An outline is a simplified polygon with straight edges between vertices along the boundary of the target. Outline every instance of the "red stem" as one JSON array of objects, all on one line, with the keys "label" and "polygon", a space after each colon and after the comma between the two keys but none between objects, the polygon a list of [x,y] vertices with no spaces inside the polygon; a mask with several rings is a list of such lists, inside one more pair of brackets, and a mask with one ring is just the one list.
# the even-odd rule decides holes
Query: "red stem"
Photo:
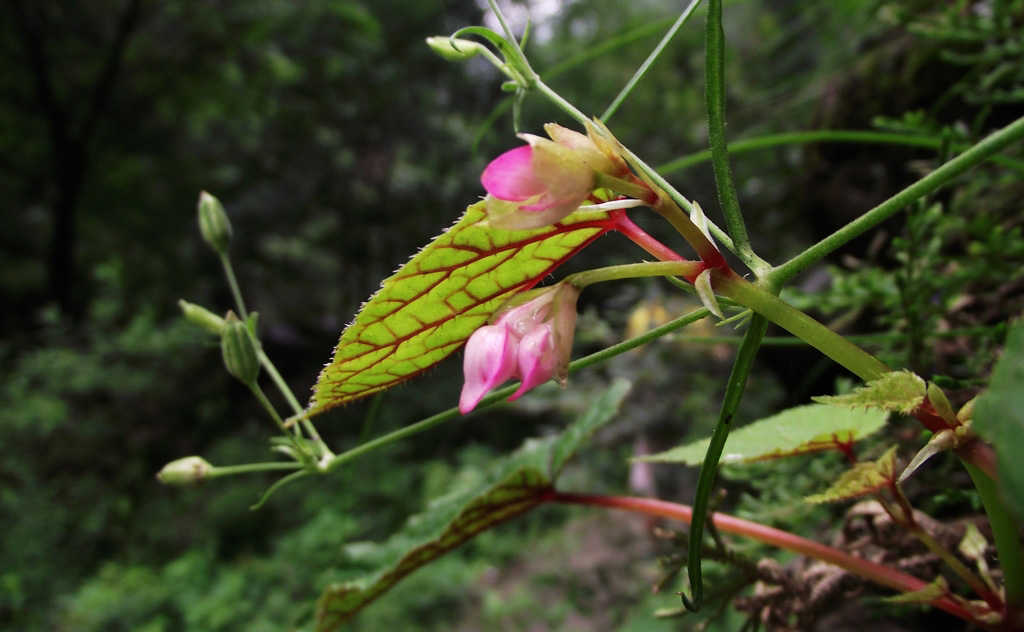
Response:
[{"label": "red stem", "polygon": [[[618,210],[611,213],[614,228],[660,261],[689,261],[643,230],[629,218],[624,210]],[[696,274],[686,278],[693,284]]]},{"label": "red stem", "polygon": [[[929,584],[920,579],[839,550],[795,535],[788,532],[720,513],[712,513],[711,518],[716,528],[723,532],[750,537],[765,543],[823,561],[901,592],[912,592],[921,590]],[[692,507],[654,499],[632,497],[566,493],[552,490],[546,500],[559,503],[617,508],[680,521],[689,524],[692,518]],[[931,600],[931,604],[977,626],[992,630],[999,629],[981,621],[975,613],[947,597],[941,597]]]}]

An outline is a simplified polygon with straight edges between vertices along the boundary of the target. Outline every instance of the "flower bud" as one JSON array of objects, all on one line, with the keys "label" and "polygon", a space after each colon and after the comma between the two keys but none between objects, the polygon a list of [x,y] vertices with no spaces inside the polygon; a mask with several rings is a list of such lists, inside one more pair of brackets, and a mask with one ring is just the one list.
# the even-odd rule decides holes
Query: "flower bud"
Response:
[{"label": "flower bud", "polygon": [[204,480],[214,467],[200,456],[190,456],[173,461],[165,465],[157,475],[158,480],[163,484],[172,485],[189,485],[198,483]]},{"label": "flower bud", "polygon": [[562,283],[553,286],[525,292],[513,298],[492,316],[492,323],[476,330],[467,341],[464,357],[464,384],[458,409],[464,414],[474,409],[488,391],[510,378],[517,377],[521,379],[520,387],[508,400],[513,401],[529,390],[553,378],[561,386],[565,387],[576,319],[576,303],[580,290],[569,284]]},{"label": "flower bud", "polygon": [[198,205],[199,226],[202,237],[208,243],[220,254],[226,254],[232,235],[232,229],[224,207],[217,198],[203,190],[200,195]]},{"label": "flower bud", "polygon": [[474,57],[483,51],[484,47],[483,45],[470,40],[440,36],[426,38],[427,45],[439,55],[445,59],[451,61],[462,61]]},{"label": "flower bud", "polygon": [[237,318],[233,312],[229,312],[223,327],[221,344],[224,363],[229,373],[247,385],[254,385],[260,370],[260,366],[256,348],[251,336],[245,323]]},{"label": "flower bud", "polygon": [[180,299],[178,303],[186,319],[205,330],[218,336],[222,334],[225,322],[223,318],[215,314],[203,307]]}]

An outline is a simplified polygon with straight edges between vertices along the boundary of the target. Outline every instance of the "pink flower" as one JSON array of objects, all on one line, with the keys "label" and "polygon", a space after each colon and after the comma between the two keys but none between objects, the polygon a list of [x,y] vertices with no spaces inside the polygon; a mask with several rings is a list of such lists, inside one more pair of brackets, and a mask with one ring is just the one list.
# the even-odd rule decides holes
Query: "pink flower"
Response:
[{"label": "pink flower", "polygon": [[562,219],[580,207],[595,190],[598,172],[618,176],[625,172],[627,167],[611,144],[591,130],[589,136],[549,123],[545,128],[552,140],[528,134],[519,135],[528,145],[508,151],[494,159],[484,170],[480,180],[488,193],[487,204],[488,221],[492,226],[508,229],[530,229],[550,225]]},{"label": "pink flower", "polygon": [[524,293],[516,297],[494,315],[491,323],[477,329],[467,341],[464,358],[464,385],[458,407],[463,414],[472,411],[488,392],[509,379],[518,377],[521,381],[520,387],[508,400],[514,400],[532,388],[554,377],[563,387],[566,380],[576,318],[575,304],[579,293],[578,289],[568,283]]}]

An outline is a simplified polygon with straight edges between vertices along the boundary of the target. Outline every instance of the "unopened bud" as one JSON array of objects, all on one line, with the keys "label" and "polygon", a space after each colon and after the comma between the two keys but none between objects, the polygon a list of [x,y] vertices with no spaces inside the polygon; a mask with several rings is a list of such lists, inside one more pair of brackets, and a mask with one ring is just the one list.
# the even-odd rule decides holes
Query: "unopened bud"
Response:
[{"label": "unopened bud", "polygon": [[484,45],[470,40],[440,36],[426,38],[426,43],[438,54],[442,57],[450,61],[462,61],[475,56],[484,50]]},{"label": "unopened bud", "polygon": [[205,330],[218,336],[222,334],[225,322],[224,318],[217,315],[203,307],[180,299],[178,303],[186,319]]},{"label": "unopened bud", "polygon": [[157,475],[158,480],[163,484],[172,485],[189,485],[198,483],[204,480],[214,467],[200,456],[190,456],[173,461],[165,465]]},{"label": "unopened bud", "polygon": [[233,312],[229,312],[223,327],[221,344],[224,363],[229,373],[247,385],[255,384],[260,368],[259,361],[255,345],[245,323],[237,318]]},{"label": "unopened bud", "polygon": [[220,254],[225,254],[232,237],[232,229],[224,207],[218,199],[204,190],[200,195],[198,205],[199,226],[203,239],[208,243]]}]

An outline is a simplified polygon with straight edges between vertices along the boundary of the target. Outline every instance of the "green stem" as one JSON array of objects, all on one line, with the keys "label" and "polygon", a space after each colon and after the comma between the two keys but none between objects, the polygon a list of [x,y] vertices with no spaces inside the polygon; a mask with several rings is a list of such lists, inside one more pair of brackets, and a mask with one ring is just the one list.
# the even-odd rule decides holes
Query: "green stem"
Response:
[{"label": "green stem", "polygon": [[591,122],[589,118],[578,109],[544,83],[539,77],[535,77],[531,83],[531,88],[535,89],[546,97],[558,107],[571,116],[584,127]]},{"label": "green stem", "polygon": [[976,165],[1015,142],[1024,139],[1024,116],[1004,128],[993,133],[972,147],[864,214],[770,272],[769,281],[777,287],[822,258],[897,213],[911,203],[935,191]]},{"label": "green stem", "polygon": [[[273,420],[286,435],[294,437],[294,434],[289,430],[287,425],[270,402],[260,385],[254,382],[248,386],[260,403]],[[298,448],[298,443],[295,447]]]},{"label": "green stem", "polygon": [[242,296],[238,282],[229,258],[225,252],[220,255],[221,262],[232,294],[238,310],[240,320],[247,321],[248,315]]},{"label": "green stem", "polygon": [[[918,592],[927,587],[927,583],[920,579],[820,543],[809,540],[788,532],[720,513],[712,513],[711,518],[716,529],[722,532],[743,536],[833,565],[882,585],[904,593]],[[654,499],[555,492],[551,493],[549,500],[560,503],[614,508],[690,523],[695,510],[687,506]],[[947,596],[943,596],[930,600],[930,604],[985,629],[996,629],[997,626],[983,622],[971,611]]]},{"label": "green stem", "polygon": [[666,261],[662,262],[649,262],[617,265],[588,270],[566,276],[563,282],[571,284],[581,290],[594,283],[631,278],[636,278],[656,276],[672,276],[695,277],[705,267],[702,262],[694,261]]},{"label": "green stem", "polygon": [[210,469],[206,475],[206,478],[214,478],[242,474],[256,473],[269,471],[296,470],[303,468],[302,464],[294,461],[286,462],[274,462],[256,463],[228,466],[216,466]]},{"label": "green stem", "polygon": [[911,533],[942,561],[996,612],[1001,612],[1004,605],[1001,598],[997,595],[974,573],[963,563],[918,524],[914,517],[913,508],[899,486],[894,484],[890,488],[896,502],[888,500],[880,491],[874,495],[876,499],[895,523],[906,529]]},{"label": "green stem", "polygon": [[718,421],[710,439],[709,445],[699,473],[693,510],[696,517],[690,529],[687,564],[689,581],[693,594],[692,601],[684,593],[680,593],[684,606],[689,610],[696,612],[701,608],[703,599],[702,569],[703,529],[719,461],[729,434],[761,341],[767,329],[767,319],[760,315],[754,315],[746,331],[728,380]]},{"label": "green stem", "polygon": [[263,349],[262,344],[258,344],[257,349],[257,353],[260,363],[271,378],[277,388],[286,400],[294,414],[303,414],[303,409],[297,399]]},{"label": "green stem", "polygon": [[[352,449],[337,455],[321,464],[320,471],[329,472],[348,462],[384,446],[409,437],[461,416],[457,406],[362,444]],[[574,361],[569,366],[569,372],[573,373],[631,350],[685,326],[707,317],[710,312],[705,308],[701,308],[645,333]],[[500,402],[518,390],[518,384],[514,384],[494,391],[481,401],[475,410],[480,410],[490,405]]]},{"label": "green stem", "polygon": [[[304,414],[304,410],[292,391],[264,351],[260,340],[252,333],[251,338],[257,351],[257,355],[260,363],[270,376],[277,389],[285,399],[295,415],[299,416],[302,426],[317,447],[321,456],[333,456],[333,453],[322,439],[312,423]],[[239,285],[230,260],[226,254],[221,254],[221,261],[241,320],[248,321],[248,315]],[[272,411],[272,415],[283,425],[280,417],[260,390],[257,396],[268,410]]]},{"label": "green stem", "polygon": [[643,78],[671,40],[687,20],[694,10],[699,4],[701,0],[692,0],[655,48],[601,116],[602,121],[607,122],[636,85]]},{"label": "green stem", "polygon": [[725,41],[722,23],[722,0],[709,0],[706,19],[705,42],[705,93],[710,151],[719,200],[727,228],[735,248],[734,252],[750,269],[755,269],[755,260],[751,258],[752,251],[738,200],[729,159],[725,128],[725,88],[724,71]]},{"label": "green stem", "polygon": [[1018,524],[1005,505],[995,480],[969,462],[962,461],[973,481],[980,496],[991,526],[1000,564],[1003,574],[1004,593],[1006,606],[1005,620],[1016,626],[1024,626],[1024,551],[1022,551]]},{"label": "green stem", "polygon": [[876,379],[891,370],[875,357],[773,294],[740,278],[733,273],[715,275],[712,284],[717,292],[764,316],[815,348],[865,381]]},{"label": "green stem", "polygon": [[[886,144],[934,149],[942,149],[945,139],[929,136],[858,130],[813,130],[772,134],[731,142],[727,145],[730,155],[782,146],[815,143],[841,143]],[[658,166],[657,169],[662,175],[685,169],[710,160],[711,154],[709,149],[689,154]],[[1015,159],[999,156],[990,156],[986,159],[996,164],[1024,172],[1024,162]],[[950,147],[959,152],[969,148],[969,144],[957,143]]]},{"label": "green stem", "polygon": [[287,475],[282,478],[269,487],[255,504],[249,508],[254,511],[262,507],[273,494],[284,486],[291,482],[312,474],[313,471],[309,469],[303,469]]}]

